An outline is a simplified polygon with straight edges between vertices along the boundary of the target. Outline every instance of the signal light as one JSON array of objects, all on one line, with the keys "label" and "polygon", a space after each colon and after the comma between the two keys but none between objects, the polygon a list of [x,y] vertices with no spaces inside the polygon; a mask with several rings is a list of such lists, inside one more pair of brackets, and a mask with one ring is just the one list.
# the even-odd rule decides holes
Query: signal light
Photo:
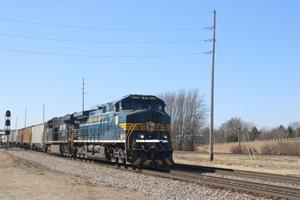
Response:
[{"label": "signal light", "polygon": [[7,109],[5,117],[6,116],[7,117],[11,117],[11,113],[9,109],[8,111]]},{"label": "signal light", "polygon": [[8,126],[8,128],[11,124],[10,120],[8,118],[5,122],[5,126]]}]

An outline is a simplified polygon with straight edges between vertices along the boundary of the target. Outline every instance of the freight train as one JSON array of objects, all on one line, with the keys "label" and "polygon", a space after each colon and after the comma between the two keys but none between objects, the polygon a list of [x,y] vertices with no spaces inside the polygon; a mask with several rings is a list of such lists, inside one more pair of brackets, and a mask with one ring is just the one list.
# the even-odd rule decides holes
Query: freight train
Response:
[{"label": "freight train", "polygon": [[129,95],[119,100],[98,106],[93,109],[66,115],[62,117],[56,117],[44,123],[37,125],[13,131],[10,136],[10,140],[13,145],[24,148],[67,156],[86,158],[100,159],[115,163],[118,165],[131,166],[135,168],[149,167],[154,168],[168,166],[173,164],[172,153],[173,155],[170,133],[170,117],[165,110],[166,105],[164,101],[155,96],[143,95]]}]

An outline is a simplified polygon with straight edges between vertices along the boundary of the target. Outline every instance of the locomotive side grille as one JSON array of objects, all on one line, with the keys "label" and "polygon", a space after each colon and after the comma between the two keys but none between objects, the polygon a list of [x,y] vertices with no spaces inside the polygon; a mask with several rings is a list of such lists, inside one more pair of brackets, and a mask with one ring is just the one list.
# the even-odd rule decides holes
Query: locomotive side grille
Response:
[{"label": "locomotive side grille", "polygon": [[[120,128],[126,131],[131,130],[132,130],[132,127],[134,127],[133,131],[148,131],[147,124],[148,123],[122,123],[121,125],[120,123]],[[170,124],[155,124],[155,131],[170,131],[171,129],[171,128]],[[135,128],[134,126],[135,124]]]}]

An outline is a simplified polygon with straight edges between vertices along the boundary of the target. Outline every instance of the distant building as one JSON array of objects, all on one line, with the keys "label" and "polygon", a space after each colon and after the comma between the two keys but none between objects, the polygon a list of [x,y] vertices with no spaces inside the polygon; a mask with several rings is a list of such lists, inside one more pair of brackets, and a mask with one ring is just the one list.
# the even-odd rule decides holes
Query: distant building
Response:
[{"label": "distant building", "polygon": [[194,146],[203,145],[204,144],[208,144],[209,140],[208,142],[208,138],[207,136],[206,138],[204,134],[200,134],[197,136],[195,136],[194,141]]}]

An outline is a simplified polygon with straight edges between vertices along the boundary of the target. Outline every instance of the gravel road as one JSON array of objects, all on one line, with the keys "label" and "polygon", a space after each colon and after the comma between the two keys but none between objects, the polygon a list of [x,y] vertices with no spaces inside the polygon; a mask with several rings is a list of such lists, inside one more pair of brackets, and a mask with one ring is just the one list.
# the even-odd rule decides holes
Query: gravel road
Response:
[{"label": "gravel road", "polygon": [[135,192],[142,193],[149,198],[158,199],[176,199],[180,200],[185,199],[193,200],[194,199],[217,200],[221,199],[232,200],[238,200],[243,199],[247,200],[252,199],[266,199],[249,195],[217,189],[213,189],[208,187],[189,183],[144,175],[127,171],[107,167],[94,163],[87,163],[80,161],[63,159],[58,157],[48,155],[43,153],[20,150],[10,150],[9,153],[17,158],[27,159],[26,161],[53,171],[65,173],[86,178],[91,182],[99,183],[117,189],[124,189],[130,192]]},{"label": "gravel road", "polygon": [[137,192],[133,193],[122,189],[118,190],[90,180],[86,178],[83,178],[65,173],[55,172],[42,167],[35,167],[28,163],[21,162],[15,159],[4,151],[0,149],[0,200],[60,200],[62,199],[67,200],[94,200],[98,199],[105,200],[134,200],[147,199],[151,200],[151,198],[147,198],[144,194]]}]

